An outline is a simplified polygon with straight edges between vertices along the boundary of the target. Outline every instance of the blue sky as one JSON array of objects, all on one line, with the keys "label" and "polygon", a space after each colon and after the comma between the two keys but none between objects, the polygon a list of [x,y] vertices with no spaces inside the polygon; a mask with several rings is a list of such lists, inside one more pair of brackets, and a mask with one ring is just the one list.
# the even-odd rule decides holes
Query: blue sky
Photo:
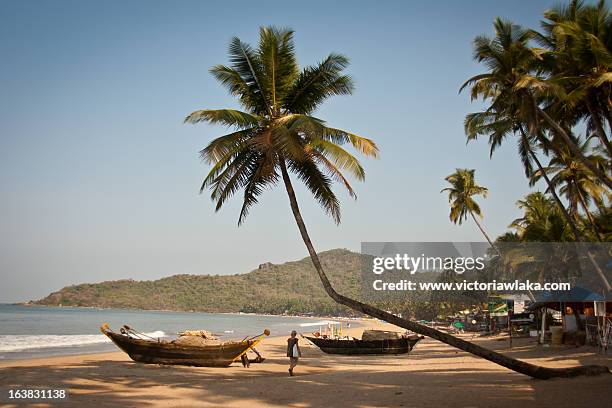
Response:
[{"label": "blue sky", "polygon": [[151,279],[179,273],[242,274],[267,261],[282,262],[307,256],[293,221],[284,190],[267,191],[244,225],[238,228],[239,197],[217,214],[207,196],[197,192],[207,168],[196,154],[211,138],[223,134],[223,129],[205,125],[182,125],[183,118],[194,109],[238,106],[207,72],[212,65],[227,62],[227,44],[233,35],[255,44],[260,25],[291,26],[295,31],[296,50],[301,64],[313,64],[332,52],[341,52],[351,59],[349,70],[357,85],[354,96],[333,98],[315,114],[331,124],[375,139],[381,150],[381,160],[365,160],[367,180],[356,184],[357,202],[342,193],[343,221],[339,227],[326,217],[302,188],[298,190],[304,216],[318,251],[340,247],[358,250],[361,241],[479,241],[483,239],[470,220],[460,227],[449,223],[447,198],[438,192],[445,186],[443,178],[457,167],[476,168],[478,181],[490,189],[490,198],[481,201],[485,225],[492,235],[500,234],[518,214],[514,202],[529,191],[512,141],[490,160],[485,139],[466,146],[462,125],[465,114],[480,107],[457,90],[465,79],[484,70],[472,61],[471,41],[477,34],[492,34],[492,19],[499,15],[536,28],[542,12],[552,5],[552,1],[328,2],[254,2],[210,3],[194,1],[53,1],[0,1],[0,276],[0,302],[35,299],[69,284],[125,278]]}]

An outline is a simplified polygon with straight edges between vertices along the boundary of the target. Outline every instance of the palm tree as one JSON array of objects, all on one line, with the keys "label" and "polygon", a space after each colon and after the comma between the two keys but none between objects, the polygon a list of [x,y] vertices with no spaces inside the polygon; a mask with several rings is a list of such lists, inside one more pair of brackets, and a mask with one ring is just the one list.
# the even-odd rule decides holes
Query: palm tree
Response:
[{"label": "palm tree", "polygon": [[471,85],[471,100],[479,98],[489,102],[488,112],[502,111],[510,105],[516,113],[517,120],[528,125],[527,129],[532,137],[537,137],[541,143],[554,150],[559,145],[543,139],[545,133],[541,131],[545,126],[554,137],[558,138],[560,143],[567,145],[571,152],[605,184],[612,190],[612,181],[606,173],[595,166],[584,157],[564,127],[565,123],[560,123],[553,118],[555,112],[541,106],[546,99],[562,93],[560,87],[543,76],[543,66],[547,50],[529,47],[529,42],[534,36],[533,32],[498,17],[494,22],[495,37],[479,36],[474,39],[474,58],[488,67],[488,72],[471,77],[461,86],[460,91]]},{"label": "palm tree", "polygon": [[353,91],[353,80],[342,72],[348,65],[348,58],[338,54],[331,54],[317,65],[299,69],[294,50],[292,30],[265,27],[260,29],[260,41],[257,50],[237,38],[232,39],[229,49],[231,66],[219,65],[212,68],[211,73],[235,96],[246,111],[227,109],[194,111],[184,120],[189,123],[209,122],[233,127],[235,131],[215,139],[200,152],[202,158],[213,165],[202,185],[200,191],[210,187],[217,212],[229,198],[240,190],[244,190],[243,203],[238,222],[240,226],[265,188],[278,184],[279,172],[289,198],[290,205],[301,235],[326,290],[335,293],[324,272],[301,215],[289,171],[293,172],[336,223],[340,223],[340,205],[332,188],[333,180],[342,183],[352,197],[356,197],[353,188],[342,172],[346,171],[361,181],[366,175],[359,161],[341,146],[348,143],[366,156],[377,157],[379,149],[372,140],[338,129],[328,127],[324,121],[310,115],[329,96],[349,94]]},{"label": "palm tree", "polygon": [[292,31],[273,28],[261,28],[259,45],[256,49],[236,38],[231,41],[229,51],[231,66],[218,65],[210,71],[239,101],[246,111],[228,109],[195,111],[186,118],[187,123],[209,122],[234,128],[233,132],[215,139],[201,151],[201,157],[213,165],[200,190],[210,188],[218,211],[233,194],[243,189],[243,203],[239,218],[240,225],[265,188],[277,185],[280,172],[299,231],[326,292],[335,301],[357,311],[430,337],[484,358],[508,368],[536,378],[564,377],[609,372],[608,367],[592,366],[555,369],[541,367],[517,360],[439,331],[396,316],[372,306],[344,296],[335,291],[324,272],[301,215],[289,172],[293,173],[303,182],[323,208],[337,222],[341,221],[339,203],[331,188],[333,181],[339,181],[354,197],[354,191],[342,173],[347,171],[361,180],[366,175],[357,159],[340,146],[348,143],[367,156],[377,156],[378,150],[373,141],[342,130],[328,127],[324,121],[311,116],[317,107],[330,96],[351,93],[353,86],[351,78],[343,73],[349,61],[341,55],[332,54],[317,65],[299,69],[294,50]]},{"label": "palm tree", "polygon": [[550,76],[549,81],[562,88],[561,98],[554,99],[552,108],[560,112],[558,116],[573,124],[582,119],[586,120],[593,134],[599,139],[601,146],[607,150],[608,155],[612,157],[612,145],[605,129],[606,120],[612,127],[611,103],[612,79],[609,72],[612,61],[612,17],[604,0],[600,0],[597,4],[586,4],[580,0],[571,0],[567,6],[557,5],[543,14],[546,20],[541,23],[544,34],[534,32],[534,38],[549,51],[545,68]]},{"label": "palm tree", "polygon": [[603,242],[608,242],[612,241],[612,207],[608,206],[609,207],[600,207],[594,215],[595,222],[600,228],[601,233],[603,237]]},{"label": "palm tree", "polygon": [[448,176],[444,179],[452,186],[441,190],[441,192],[448,192],[449,202],[451,205],[451,209],[449,217],[452,223],[461,225],[464,220],[470,215],[492,248],[497,249],[488,235],[478,220],[477,216],[483,218],[480,207],[473,197],[481,194],[485,199],[488,193],[488,189],[484,187],[477,185],[474,177],[475,169],[456,169],[455,173]]},{"label": "palm tree", "polygon": [[547,184],[550,192],[574,234],[576,240],[580,240],[581,235],[575,221],[570,215],[557,193],[536,152],[537,146],[541,146],[545,153],[554,152],[560,155],[564,144],[556,138],[548,139],[533,111],[532,97],[525,90],[516,91],[515,87],[527,78],[541,65],[541,51],[528,47],[528,42],[533,33],[509,22],[497,18],[495,22],[496,37],[492,39],[484,36],[477,37],[474,41],[474,57],[491,68],[491,72],[470,79],[461,87],[461,91],[471,84],[471,98],[475,99],[481,96],[491,101],[490,105],[485,111],[468,114],[465,120],[465,131],[469,141],[476,139],[481,135],[489,135],[490,155],[510,136],[518,136],[519,154],[527,177],[531,178],[534,172],[533,163]]},{"label": "palm tree", "polygon": [[554,202],[540,192],[529,193],[524,199],[516,201],[519,209],[523,210],[523,216],[514,220],[509,226],[516,230],[521,241],[534,242],[558,242],[569,241],[571,236],[568,230],[568,225],[563,218]]},{"label": "palm tree", "polygon": [[[596,177],[579,161],[565,147],[561,149],[561,156],[554,155],[548,166],[535,172],[531,177],[530,184],[533,185],[546,173],[551,179],[551,185],[548,190],[559,188],[559,192],[564,195],[568,202],[571,214],[576,223],[581,221],[578,209],[580,204],[597,239],[602,240],[599,231],[589,207],[590,203],[594,201],[600,206],[604,206],[604,196],[607,192]],[[578,141],[578,146],[588,159],[603,167],[605,166],[606,161],[603,157],[596,154],[589,154],[589,140],[582,142]]]},{"label": "palm tree", "polygon": [[[561,242],[571,240],[571,234],[568,230],[568,225],[555,203],[544,194],[540,192],[535,192],[527,195],[524,199],[517,201],[517,206],[523,210],[523,216],[514,220],[509,226],[517,231],[515,235],[521,242]],[[541,283],[553,281],[571,281],[575,272],[580,269],[576,266],[576,251],[567,250],[566,246],[558,247],[554,245],[510,248],[513,253],[509,258],[515,265],[516,270],[520,271],[521,279],[527,279]],[[542,324],[544,325],[546,313],[546,308],[542,308],[541,313]],[[542,330],[541,342],[544,342],[544,330]]]},{"label": "palm tree", "polygon": [[529,245],[516,247],[518,253],[512,257],[522,271],[522,278],[527,278],[541,283],[555,281],[575,282],[575,279],[581,276],[580,260],[589,255],[586,251],[575,251],[580,248],[581,243],[569,245],[565,242],[572,241],[572,235],[564,219],[554,201],[541,192],[534,192],[517,201],[517,207],[523,211],[523,216],[514,220],[508,227],[515,229],[516,235],[521,242],[550,243],[549,245]]},{"label": "palm tree", "polygon": [[[490,156],[508,137],[515,136],[519,137],[518,152],[527,178],[532,180],[535,173],[540,174],[548,186],[548,190],[566,221],[573,231],[575,239],[580,239],[581,235],[575,220],[569,213],[556,191],[555,186],[545,171],[536,151],[538,145],[543,146],[543,150],[550,152],[550,145],[555,142],[550,142],[541,134],[535,137],[529,136],[525,130],[527,125],[520,122],[517,118],[516,109],[510,104],[498,110],[492,110],[467,114],[465,121],[465,130],[468,141],[477,139],[481,135],[489,135]],[[534,169],[534,162],[537,169]]]}]

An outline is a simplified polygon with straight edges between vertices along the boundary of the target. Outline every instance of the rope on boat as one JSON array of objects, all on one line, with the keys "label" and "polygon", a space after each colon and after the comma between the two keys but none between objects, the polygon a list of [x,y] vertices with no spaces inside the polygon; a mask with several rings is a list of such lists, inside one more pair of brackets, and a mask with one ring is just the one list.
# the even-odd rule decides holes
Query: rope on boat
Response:
[{"label": "rope on boat", "polygon": [[136,338],[143,339],[143,337],[153,340],[156,340],[157,342],[161,342],[161,340],[159,337],[155,338],[142,333],[135,330],[126,325],[124,325],[124,326],[120,328],[120,332],[125,335],[132,335],[136,337]]}]

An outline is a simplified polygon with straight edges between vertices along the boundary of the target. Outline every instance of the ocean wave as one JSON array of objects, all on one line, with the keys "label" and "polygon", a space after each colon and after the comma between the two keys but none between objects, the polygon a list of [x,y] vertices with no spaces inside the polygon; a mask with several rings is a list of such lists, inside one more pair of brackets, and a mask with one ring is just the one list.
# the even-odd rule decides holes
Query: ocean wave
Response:
[{"label": "ocean wave", "polygon": [[[102,334],[87,334],[83,335],[0,335],[0,352],[15,352],[35,349],[82,346],[99,344],[110,343],[110,339]],[[144,334],[154,338],[161,337],[165,337],[166,333],[162,331],[156,331]]]}]

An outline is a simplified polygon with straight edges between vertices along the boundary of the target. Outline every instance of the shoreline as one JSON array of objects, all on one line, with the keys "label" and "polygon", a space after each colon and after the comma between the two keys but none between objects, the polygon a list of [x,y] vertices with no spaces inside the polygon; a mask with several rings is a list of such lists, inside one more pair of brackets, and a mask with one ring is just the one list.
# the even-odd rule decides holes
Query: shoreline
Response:
[{"label": "shoreline", "polygon": [[[117,358],[121,355],[131,361],[125,352],[121,350],[113,343],[106,343],[112,345],[115,349],[111,351],[96,351],[89,353],[82,353],[55,355],[28,358],[0,359],[0,368],[16,366],[35,366],[38,364],[63,363],[67,360],[80,361],[86,359]],[[363,319],[365,320],[351,321],[351,328],[343,329],[346,333],[354,336],[369,327],[368,323],[374,323],[378,329],[381,326],[390,326],[389,324],[380,322],[372,319]],[[265,338],[257,347],[259,348],[268,344],[276,344],[285,340],[290,333],[273,335]],[[302,332],[298,330],[298,336],[301,334],[310,334],[305,331]],[[404,330],[393,325],[398,331]],[[310,343],[306,340],[299,337],[305,343]],[[235,363],[231,366],[235,367],[239,363]],[[138,365],[143,363],[134,363]],[[182,367],[180,366],[171,366],[174,367]]]},{"label": "shoreline", "polygon": [[[101,407],[134,406],[160,407],[177,406],[204,407],[253,407],[358,406],[363,408],[384,407],[431,407],[446,406],[452,400],[457,407],[466,408],[476,406],[504,408],[553,406],[567,408],[581,406],[588,400],[590,408],[609,407],[612,403],[612,376],[584,377],[543,381],[535,380],[428,338],[420,342],[410,354],[391,356],[345,356],[325,354],[305,340],[299,338],[303,356],[295,370],[296,377],[289,377],[285,335],[267,337],[257,348],[266,360],[247,369],[236,363],[227,368],[170,366],[135,363],[123,352],[116,352],[0,362],[0,388],[55,388],[68,390],[70,398],[61,405],[71,407],[94,406]],[[496,339],[470,339],[469,335],[460,335],[481,345],[529,362],[550,367],[565,367],[581,364],[602,364],[612,367],[612,355],[599,355],[594,347],[539,347],[529,339],[516,340],[513,349],[508,349],[507,342]],[[380,329],[397,330],[395,326],[368,319],[362,325]],[[348,328],[347,334],[357,336],[364,326]]]},{"label": "shoreline", "polygon": [[[97,329],[95,333],[52,334],[51,336],[58,336],[68,338],[72,336],[76,338],[83,337],[100,337],[103,341],[92,340],[88,338],[83,341],[77,339],[73,340],[68,339],[67,344],[54,345],[52,341],[48,346],[39,345],[14,351],[5,351],[0,353],[0,364],[5,365],[13,362],[39,360],[45,360],[49,358],[58,358],[74,356],[91,356],[116,352],[118,351],[117,347],[101,333]],[[282,317],[295,320],[287,323],[271,320],[266,323],[262,321],[260,329],[268,328],[272,330],[272,338],[288,334],[283,331],[284,326],[292,326],[294,322],[295,329],[300,330],[300,324],[312,322],[331,320],[340,321],[345,324],[350,323],[353,328],[358,328],[368,324],[369,319],[357,318],[350,319],[346,318],[305,316],[285,316],[263,315],[257,314],[220,313],[207,315],[227,316],[231,318],[235,316],[243,316],[250,321],[261,321],[257,318],[271,318],[275,319]],[[238,340],[246,333],[241,327],[243,320],[236,320],[233,330],[223,332],[219,330],[218,335],[223,341]],[[36,336],[49,336],[45,334],[18,334],[4,333],[3,335],[11,337],[18,336],[24,336],[30,338],[36,338]],[[176,332],[166,330],[161,336],[166,339],[172,339],[176,337]],[[207,330],[215,325],[211,323],[206,327],[200,327]]]},{"label": "shoreline", "polygon": [[[36,366],[41,364],[45,365],[55,363],[66,363],[68,360],[73,361],[82,361],[86,359],[92,359],[97,360],[107,358],[115,359],[124,357],[131,361],[125,352],[118,349],[116,345],[110,343],[115,347],[115,351],[101,352],[83,353],[27,358],[10,359],[0,360],[0,368],[19,366]],[[258,348],[267,343],[275,344],[284,341],[288,336],[288,334],[282,335],[271,335],[264,339]],[[348,332],[353,333],[365,327],[365,322],[357,322],[356,327],[351,327]],[[232,367],[236,367],[238,363],[234,363]],[[304,338],[302,342],[307,342]],[[170,366],[173,367],[182,367],[180,366]],[[134,363],[138,365],[143,363]]]},{"label": "shoreline", "polygon": [[157,309],[145,309],[123,308],[109,308],[93,306],[76,306],[68,305],[64,306],[52,305],[45,305],[33,303],[0,303],[0,306],[6,305],[11,306],[18,306],[39,308],[60,309],[71,309],[123,311],[142,312],[171,313],[192,313],[211,314],[234,315],[259,316],[266,317],[278,317],[301,318],[332,319],[339,320],[343,319],[348,320],[357,320],[362,319],[365,317],[342,316],[316,315],[302,315],[280,314],[253,313],[247,312],[215,312],[207,311],[185,310]]}]

